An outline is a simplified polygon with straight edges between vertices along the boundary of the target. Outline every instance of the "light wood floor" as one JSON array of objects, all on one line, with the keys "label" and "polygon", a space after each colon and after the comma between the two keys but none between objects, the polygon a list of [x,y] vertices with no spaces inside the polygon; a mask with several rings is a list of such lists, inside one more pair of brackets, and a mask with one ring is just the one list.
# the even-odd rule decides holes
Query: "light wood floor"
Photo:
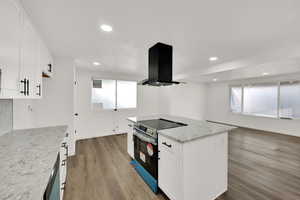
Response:
[{"label": "light wood floor", "polygon": [[[229,136],[229,188],[227,192],[217,199],[219,200],[300,200],[300,138],[247,129],[240,128],[231,132]],[[167,198],[162,195],[154,195],[148,187],[135,171],[129,163],[130,159],[126,150],[127,141],[126,135],[117,135],[79,141],[77,144],[77,155],[69,158],[68,167],[67,183],[64,200],[166,200]]]}]

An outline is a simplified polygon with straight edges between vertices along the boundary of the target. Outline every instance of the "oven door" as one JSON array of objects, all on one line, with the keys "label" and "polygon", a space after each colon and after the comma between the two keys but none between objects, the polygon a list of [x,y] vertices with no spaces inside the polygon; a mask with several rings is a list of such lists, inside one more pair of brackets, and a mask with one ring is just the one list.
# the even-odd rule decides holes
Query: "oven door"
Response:
[{"label": "oven door", "polygon": [[139,164],[143,166],[146,171],[148,171],[157,181],[158,175],[158,147],[156,142],[155,139],[141,133],[139,133],[135,131],[134,138],[134,155],[135,159]]},{"label": "oven door", "polygon": [[58,154],[56,161],[50,176],[46,189],[43,196],[43,200],[60,200],[60,175],[59,171],[60,163],[60,155]]}]

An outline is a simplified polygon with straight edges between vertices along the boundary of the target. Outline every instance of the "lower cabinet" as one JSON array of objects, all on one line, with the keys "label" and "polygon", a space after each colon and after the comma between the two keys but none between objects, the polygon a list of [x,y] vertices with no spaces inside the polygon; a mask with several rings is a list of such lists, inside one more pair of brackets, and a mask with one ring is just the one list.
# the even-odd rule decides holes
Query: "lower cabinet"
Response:
[{"label": "lower cabinet", "polygon": [[182,145],[163,136],[159,135],[158,140],[159,157],[158,166],[158,183],[161,190],[172,200],[182,199],[183,190],[182,186],[183,182],[182,175],[183,170],[182,167]]},{"label": "lower cabinet", "polygon": [[131,124],[128,125],[130,128],[127,134],[127,151],[128,153],[131,157],[132,158],[134,159],[134,148],[133,133],[133,125]]},{"label": "lower cabinet", "polygon": [[64,193],[66,184],[67,168],[68,149],[69,148],[68,139],[68,133],[66,133],[66,136],[63,141],[60,148],[60,200],[63,200]]},{"label": "lower cabinet", "polygon": [[202,138],[187,142],[181,143],[159,134],[158,139],[159,158],[158,163],[158,184],[160,189],[172,200],[197,200],[201,199],[208,200],[213,200],[222,194],[227,191],[228,161],[228,133],[226,132],[220,134]]}]

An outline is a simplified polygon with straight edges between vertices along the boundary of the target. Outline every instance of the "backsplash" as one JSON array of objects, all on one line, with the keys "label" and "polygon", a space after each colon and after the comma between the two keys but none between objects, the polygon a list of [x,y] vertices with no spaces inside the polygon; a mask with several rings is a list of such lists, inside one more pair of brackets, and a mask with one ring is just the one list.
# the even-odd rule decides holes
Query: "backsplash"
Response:
[{"label": "backsplash", "polygon": [[11,131],[13,128],[13,100],[11,99],[0,99],[0,136],[6,133]]}]

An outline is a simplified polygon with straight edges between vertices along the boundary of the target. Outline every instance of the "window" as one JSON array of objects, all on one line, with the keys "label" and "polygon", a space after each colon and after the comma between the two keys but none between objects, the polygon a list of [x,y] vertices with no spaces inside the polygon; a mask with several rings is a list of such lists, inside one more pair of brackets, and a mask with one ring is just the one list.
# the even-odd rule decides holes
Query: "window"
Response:
[{"label": "window", "polygon": [[92,79],[92,103],[94,107],[97,107],[103,109],[119,109],[132,108],[136,108],[137,100],[137,83],[132,81],[109,80]]},{"label": "window", "polygon": [[261,84],[259,85],[253,85],[245,86],[244,89],[244,103],[243,101],[244,106],[243,110],[245,114],[261,115],[264,116],[277,117],[278,103],[278,85],[274,84]]},{"label": "window", "polygon": [[300,118],[300,83],[299,81],[297,82],[284,82],[280,84],[280,117],[283,118]]},{"label": "window", "polygon": [[136,82],[128,81],[117,81],[117,108],[136,108],[137,100],[137,84]]},{"label": "window", "polygon": [[231,87],[231,91],[230,104],[231,112],[239,113],[242,112],[242,86],[233,86]]},{"label": "window", "polygon": [[252,115],[271,117],[277,118],[288,119],[293,119],[300,118],[300,81],[288,81],[286,82],[275,83],[253,84],[249,85],[233,86],[230,87],[230,108],[231,112]]}]

